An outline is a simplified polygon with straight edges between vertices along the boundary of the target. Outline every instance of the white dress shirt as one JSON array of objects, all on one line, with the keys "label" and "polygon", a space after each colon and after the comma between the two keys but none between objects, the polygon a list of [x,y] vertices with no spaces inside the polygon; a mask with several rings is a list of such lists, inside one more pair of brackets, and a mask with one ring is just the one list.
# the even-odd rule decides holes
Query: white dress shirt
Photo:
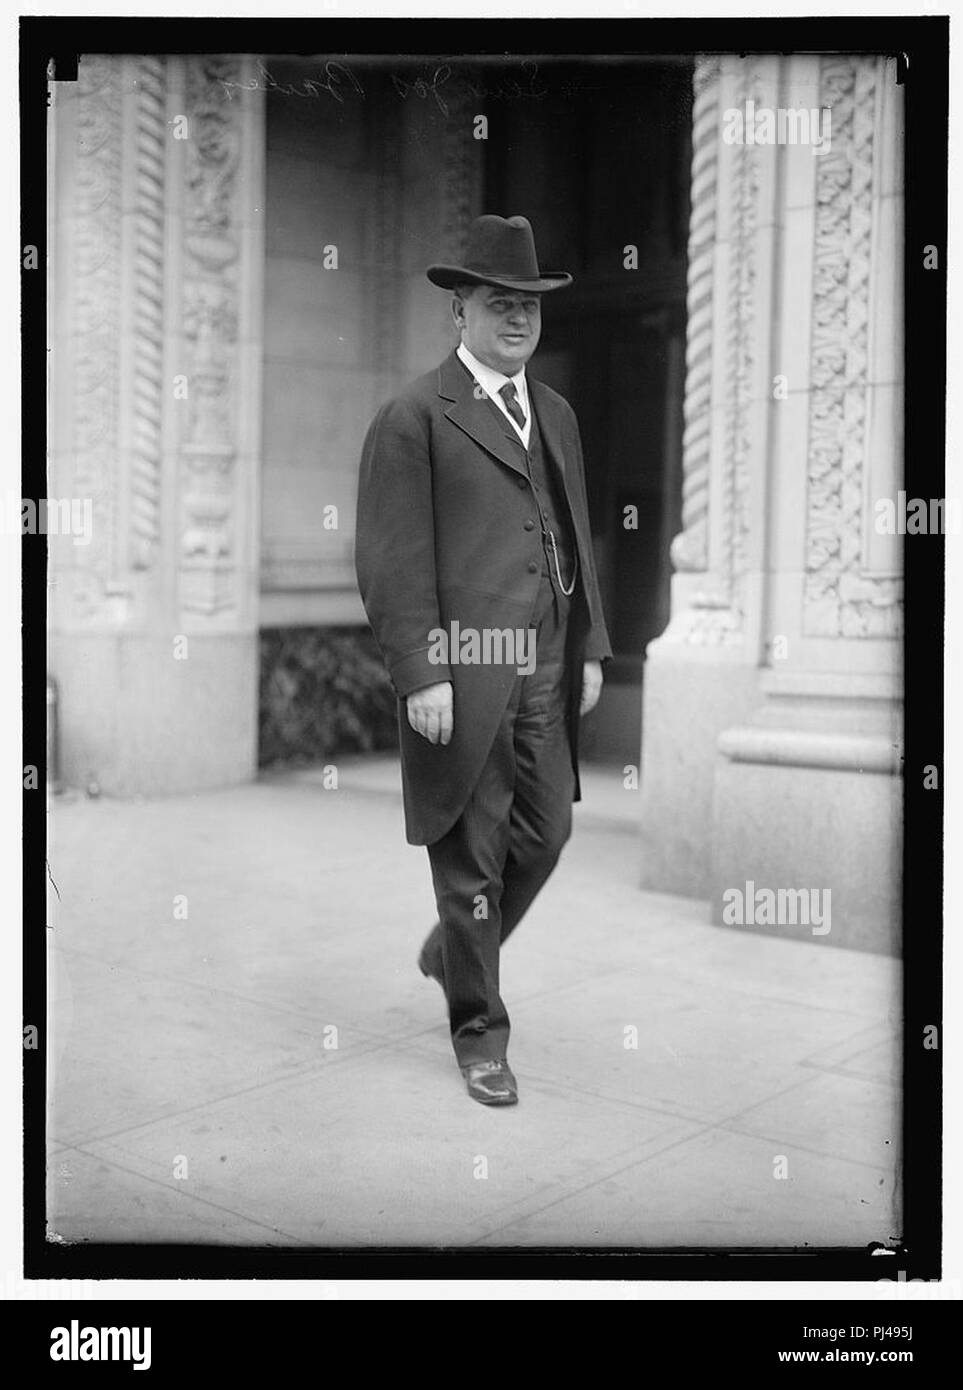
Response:
[{"label": "white dress shirt", "polygon": [[[490,368],[476,358],[464,344],[460,343],[456,350],[457,355],[481,387],[509,422],[521,440],[527,452],[531,431],[531,411],[524,367],[513,377],[506,376]],[[514,385],[518,401],[525,416],[524,428],[518,426],[509,413],[505,401],[499,393],[502,386],[509,381]]]}]

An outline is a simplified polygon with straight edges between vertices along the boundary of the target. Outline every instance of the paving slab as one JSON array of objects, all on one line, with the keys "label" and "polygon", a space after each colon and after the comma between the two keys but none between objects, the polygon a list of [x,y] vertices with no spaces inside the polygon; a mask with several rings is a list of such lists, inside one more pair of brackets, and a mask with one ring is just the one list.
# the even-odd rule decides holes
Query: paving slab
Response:
[{"label": "paving slab", "polygon": [[339,1034],[337,1051],[328,1047],[320,1028],[307,1027],[300,1017],[213,989],[123,971],[114,985],[86,992],[71,1002],[55,994],[50,1009],[48,1084],[48,1131],[51,1138],[70,1144],[122,1130],[230,1094],[245,1093],[292,1074],[335,1065],[381,1041],[347,1027]]},{"label": "paving slab", "polygon": [[859,1025],[843,1013],[813,1013],[802,1006],[760,997],[740,999],[738,1008],[720,991],[707,998],[691,990],[679,991],[657,978],[620,971],[528,999],[522,998],[512,1005],[512,1055],[524,1075],[546,1075],[586,1093],[658,1109],[707,1123],[717,1122],[812,1076],[801,1065],[815,1038],[841,1040],[854,1035]]},{"label": "paving slab", "polygon": [[283,1247],[301,1244],[297,1236],[249,1221],[231,1210],[196,1197],[181,1186],[173,1188],[97,1156],[61,1146],[48,1162],[47,1240],[72,1243],[91,1242],[134,1244],[140,1243]]},{"label": "paving slab", "polygon": [[899,1163],[901,1135],[901,1104],[896,1088],[866,1078],[835,1073],[810,1074],[801,1082],[729,1119],[725,1128],[769,1138],[776,1143],[790,1143],[815,1153],[885,1168]]},{"label": "paving slab", "polygon": [[[408,1049],[386,1048],[355,1065],[265,1088],[253,1096],[213,1103],[200,1112],[175,1118],[88,1147],[88,1151],[174,1189],[232,1209],[261,1226],[279,1227],[312,1244],[434,1246],[469,1243],[521,1204],[545,1202],[590,1180],[602,1168],[653,1152],[698,1129],[684,1121],[571,1093],[563,1087],[526,1083],[524,1107],[490,1109],[469,1103],[454,1062]],[[190,1177],[183,1185],[171,1176],[177,1155],[187,1157]]]},{"label": "paving slab", "polygon": [[875,1241],[891,1241],[899,1232],[892,1175],[885,1170],[801,1151],[766,1140],[715,1130],[701,1133],[574,1193],[486,1234],[477,1243],[484,1246],[530,1247],[568,1243],[583,1246],[619,1246],[627,1248],[717,1247],[816,1248],[834,1246],[865,1247]]}]

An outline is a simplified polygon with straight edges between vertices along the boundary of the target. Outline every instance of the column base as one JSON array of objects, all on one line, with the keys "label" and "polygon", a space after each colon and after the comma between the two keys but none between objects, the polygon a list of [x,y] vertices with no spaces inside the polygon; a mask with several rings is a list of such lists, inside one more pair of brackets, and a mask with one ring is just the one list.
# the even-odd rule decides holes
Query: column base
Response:
[{"label": "column base", "polygon": [[[900,952],[902,783],[899,778],[877,773],[732,762],[723,757],[717,769],[713,819],[712,921],[735,929],[893,955]],[[793,898],[789,921],[745,920],[766,917],[760,891],[806,889],[815,912],[805,921]],[[733,920],[731,889],[758,902],[754,913],[737,906],[738,918]],[[827,920],[817,927],[812,919],[828,905]]]},{"label": "column base", "polygon": [[[901,944],[902,818],[899,707],[890,677],[816,674],[778,679],[769,674],[762,679],[767,699],[749,724],[725,730],[718,739],[713,807],[712,921],[750,931],[880,953],[899,954]],[[773,895],[784,894],[780,908],[773,914]]]},{"label": "column base", "polygon": [[747,718],[759,702],[757,667],[732,659],[725,649],[688,647],[673,642],[650,646],[644,673],[641,789],[642,809],[642,888],[693,897],[708,898],[712,890],[713,778],[719,734],[728,727]]},{"label": "column base", "polygon": [[106,795],[126,796],[167,794],[237,784],[255,777],[257,766],[258,701],[258,637],[255,633],[188,636],[187,659],[175,659],[172,637],[80,633],[51,636],[48,667],[58,683],[61,778],[65,786],[85,788],[94,785]]}]

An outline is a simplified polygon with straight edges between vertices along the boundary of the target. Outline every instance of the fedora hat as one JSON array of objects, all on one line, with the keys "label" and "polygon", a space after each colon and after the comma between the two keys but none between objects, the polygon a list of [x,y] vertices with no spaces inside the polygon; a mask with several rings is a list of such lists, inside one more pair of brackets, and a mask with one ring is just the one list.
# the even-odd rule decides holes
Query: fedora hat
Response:
[{"label": "fedora hat", "polygon": [[506,219],[496,215],[482,215],[472,223],[468,235],[463,266],[432,264],[425,273],[432,283],[448,290],[461,283],[488,284],[511,290],[541,293],[570,285],[573,277],[565,272],[540,272],[536,255],[534,237],[530,222],[523,216],[514,216]]}]

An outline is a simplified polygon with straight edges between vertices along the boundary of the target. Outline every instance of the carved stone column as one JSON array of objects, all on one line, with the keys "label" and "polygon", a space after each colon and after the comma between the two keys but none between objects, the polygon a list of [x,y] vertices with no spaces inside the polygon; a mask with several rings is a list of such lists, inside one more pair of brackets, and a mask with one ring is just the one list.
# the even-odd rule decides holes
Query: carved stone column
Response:
[{"label": "carved stone column", "polygon": [[[714,920],[723,921],[723,896],[729,887],[814,888],[832,891],[832,928],[823,942],[892,950],[899,908],[900,810],[900,559],[898,539],[875,535],[874,503],[900,487],[902,442],[901,95],[892,63],[869,57],[829,56],[698,64],[694,155],[684,531],[675,541],[674,619],[650,652],[644,744],[646,759],[646,876],[651,884],[711,897]],[[758,107],[830,111],[831,140],[822,151],[802,143],[727,146],[719,113],[741,107],[751,87]],[[700,765],[688,764],[697,793],[679,820],[659,799],[672,776],[672,744],[692,747],[692,735],[667,708],[673,680],[690,688]],[[726,225],[718,215],[722,188],[741,213]],[[812,936],[806,926],[772,925],[775,934]]]},{"label": "carved stone column", "polygon": [[257,763],[257,557],[260,413],[263,150],[262,93],[246,89],[248,59],[238,58],[93,57],[81,58],[77,86],[56,85],[52,121],[52,189],[50,494],[92,501],[90,543],[77,545],[71,537],[50,538],[50,666],[60,685],[64,778],[120,794],[167,791],[228,783],[251,776]]},{"label": "carved stone column", "polygon": [[767,475],[765,461],[776,183],[771,150],[723,142],[724,112],[747,102],[775,104],[779,60],[708,57],[695,65],[686,378],[683,448],[683,531],[674,539],[671,617],[666,631],[648,647],[643,687],[642,781],[643,823],[642,886],[694,896],[708,896],[712,879],[712,774],[718,734],[734,721],[745,717],[758,701],[757,670],[761,640],[760,582],[764,559]]}]

